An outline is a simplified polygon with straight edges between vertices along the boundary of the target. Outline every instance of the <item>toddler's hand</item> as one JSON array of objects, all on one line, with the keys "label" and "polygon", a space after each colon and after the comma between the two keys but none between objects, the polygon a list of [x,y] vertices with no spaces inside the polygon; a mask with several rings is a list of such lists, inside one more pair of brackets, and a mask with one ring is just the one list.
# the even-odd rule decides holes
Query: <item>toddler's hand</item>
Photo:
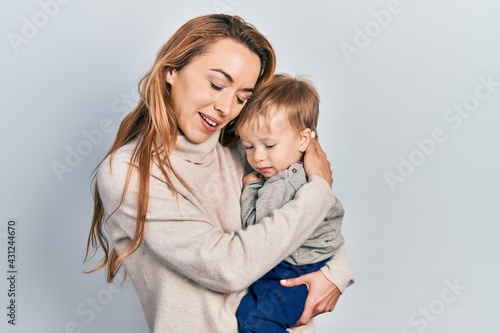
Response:
[{"label": "toddler's hand", "polygon": [[247,184],[248,182],[257,180],[258,181],[264,181],[264,177],[260,174],[257,172],[252,172],[243,177],[242,183],[243,181],[243,186]]}]

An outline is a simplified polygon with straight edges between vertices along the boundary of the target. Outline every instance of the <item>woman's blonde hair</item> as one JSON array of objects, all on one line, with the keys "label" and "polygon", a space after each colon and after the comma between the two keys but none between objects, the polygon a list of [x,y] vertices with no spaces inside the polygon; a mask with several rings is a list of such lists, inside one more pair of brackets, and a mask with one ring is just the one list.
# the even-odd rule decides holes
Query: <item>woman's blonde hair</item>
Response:
[{"label": "woman's blonde hair", "polygon": [[[105,254],[98,265],[88,272],[93,272],[105,267],[107,268],[107,281],[112,282],[120,269],[123,259],[135,252],[143,242],[146,218],[149,200],[149,180],[152,164],[156,161],[169,186],[175,191],[172,181],[168,174],[167,169],[171,171],[174,177],[178,177],[170,162],[169,156],[175,145],[178,132],[177,120],[170,94],[170,87],[166,82],[166,72],[173,70],[181,70],[196,57],[204,53],[214,42],[227,37],[246,46],[259,57],[261,65],[259,76],[255,88],[268,81],[274,73],[276,62],[275,53],[269,41],[254,27],[237,16],[221,14],[213,14],[198,17],[190,20],[180,27],[163,46],[158,53],[152,69],[143,77],[139,85],[140,103],[121,122],[113,145],[103,160],[133,139],[138,138],[138,143],[132,155],[127,178],[122,196],[122,203],[128,186],[133,166],[137,168],[138,173],[137,218],[134,236],[128,248],[120,256],[109,244],[105,231],[106,218],[104,214],[104,208],[99,193],[96,175],[94,173],[94,211],[87,246],[85,261],[92,259],[100,247]],[[238,138],[235,132],[233,123],[221,131],[220,141],[223,145],[230,146],[237,142]]]}]

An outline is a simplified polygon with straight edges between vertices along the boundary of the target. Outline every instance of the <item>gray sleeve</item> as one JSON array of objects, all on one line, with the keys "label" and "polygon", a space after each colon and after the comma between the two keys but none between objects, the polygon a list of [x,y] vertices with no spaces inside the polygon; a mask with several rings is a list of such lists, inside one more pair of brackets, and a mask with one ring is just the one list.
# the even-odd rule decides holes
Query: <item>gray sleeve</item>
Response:
[{"label": "gray sleeve", "polygon": [[262,218],[270,216],[273,211],[279,209],[294,198],[296,190],[287,179],[278,179],[271,182],[266,182],[259,191],[257,201],[255,205],[256,209],[256,214],[255,218],[257,224]]},{"label": "gray sleeve", "polygon": [[243,229],[247,229],[247,226],[252,225],[256,223],[256,204],[258,196],[258,190],[262,187],[263,183],[262,181],[251,181],[244,186],[242,192],[240,200],[242,225]]}]

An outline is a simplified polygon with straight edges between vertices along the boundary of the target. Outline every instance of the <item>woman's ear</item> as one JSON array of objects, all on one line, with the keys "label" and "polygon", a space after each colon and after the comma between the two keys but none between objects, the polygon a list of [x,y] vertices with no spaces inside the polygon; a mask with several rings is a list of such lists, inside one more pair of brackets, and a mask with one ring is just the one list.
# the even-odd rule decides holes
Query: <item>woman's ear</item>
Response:
[{"label": "woman's ear", "polygon": [[177,70],[173,69],[170,69],[166,74],[166,82],[170,84],[171,86],[174,83],[177,76]]},{"label": "woman's ear", "polygon": [[302,154],[306,150],[310,142],[312,135],[312,131],[310,128],[306,128],[300,132],[300,141],[299,150]]}]

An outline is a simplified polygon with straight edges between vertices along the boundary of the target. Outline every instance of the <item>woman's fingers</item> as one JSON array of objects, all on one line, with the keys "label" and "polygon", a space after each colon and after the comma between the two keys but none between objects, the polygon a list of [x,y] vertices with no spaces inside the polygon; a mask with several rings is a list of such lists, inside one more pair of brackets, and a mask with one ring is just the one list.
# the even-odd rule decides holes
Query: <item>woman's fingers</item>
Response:
[{"label": "woman's fingers", "polygon": [[292,287],[304,284],[307,288],[308,294],[305,304],[303,313],[295,325],[296,326],[304,325],[308,323],[310,319],[320,314],[333,311],[338,300],[341,294],[339,289],[332,282],[327,279],[321,271],[317,271],[298,277],[279,281],[281,285],[287,287]]},{"label": "woman's fingers", "polygon": [[315,175],[320,177],[326,180],[331,186],[333,182],[332,172],[330,167],[330,163],[327,158],[326,154],[319,143],[316,139],[311,139],[311,140],[304,156],[304,166],[306,173],[308,177]]}]

